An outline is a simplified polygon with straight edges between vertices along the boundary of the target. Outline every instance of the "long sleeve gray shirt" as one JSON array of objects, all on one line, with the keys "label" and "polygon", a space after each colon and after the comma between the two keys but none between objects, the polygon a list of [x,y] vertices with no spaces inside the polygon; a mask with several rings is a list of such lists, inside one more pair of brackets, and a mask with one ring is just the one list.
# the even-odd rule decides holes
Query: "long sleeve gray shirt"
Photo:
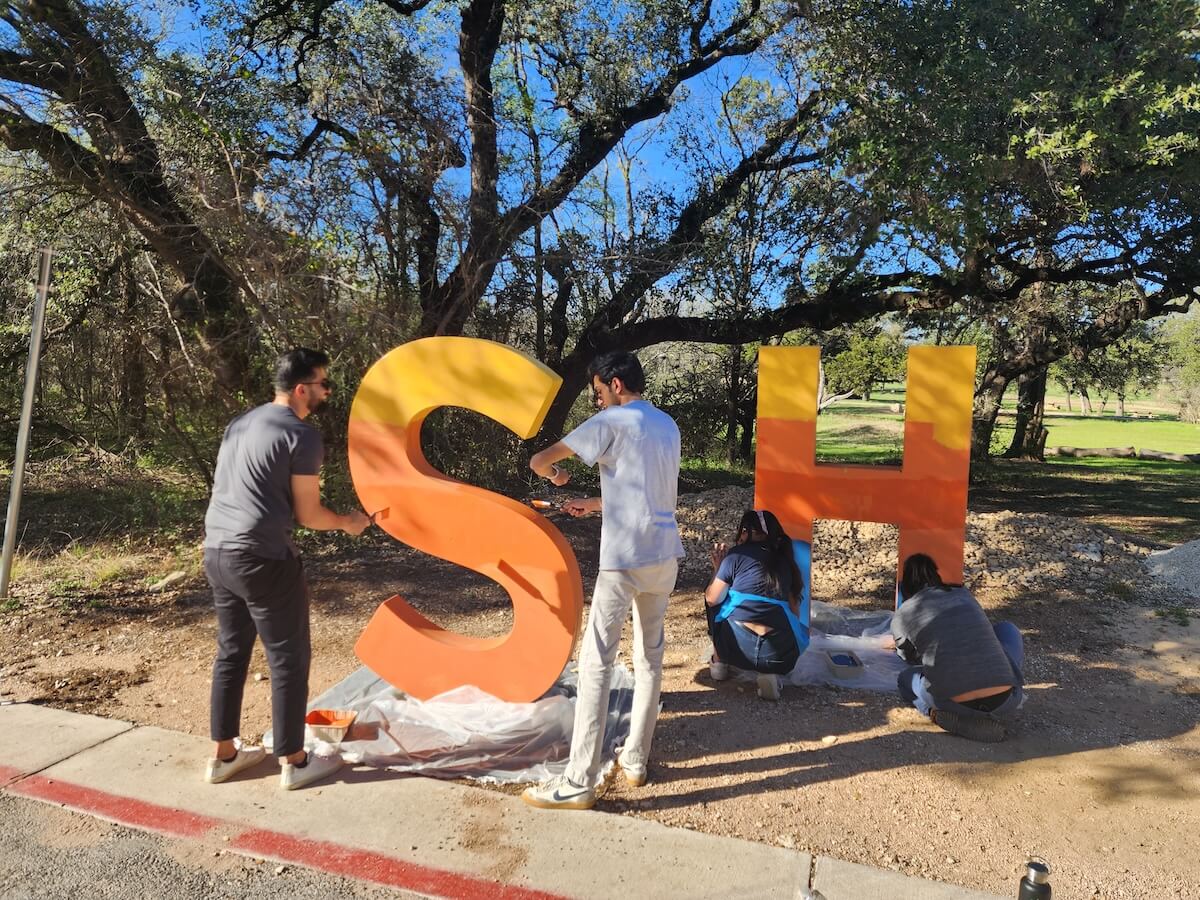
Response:
[{"label": "long sleeve gray shirt", "polygon": [[1016,687],[1020,682],[984,611],[969,591],[962,587],[929,587],[904,602],[893,616],[891,628],[898,652],[910,663],[921,666],[934,696],[947,699],[976,690],[1004,685]]}]

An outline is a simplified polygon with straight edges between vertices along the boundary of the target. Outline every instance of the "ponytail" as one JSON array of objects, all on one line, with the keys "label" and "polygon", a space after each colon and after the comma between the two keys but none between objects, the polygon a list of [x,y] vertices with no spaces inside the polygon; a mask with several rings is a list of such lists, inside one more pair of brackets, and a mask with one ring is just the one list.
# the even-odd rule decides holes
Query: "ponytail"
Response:
[{"label": "ponytail", "polygon": [[[747,510],[743,514],[739,524],[739,532],[762,536],[761,542],[767,550],[766,568],[769,586],[774,595],[798,608],[803,591],[803,577],[795,561],[792,540],[784,530],[776,516],[768,510]],[[791,585],[787,596],[783,596],[782,584],[786,581]]]}]

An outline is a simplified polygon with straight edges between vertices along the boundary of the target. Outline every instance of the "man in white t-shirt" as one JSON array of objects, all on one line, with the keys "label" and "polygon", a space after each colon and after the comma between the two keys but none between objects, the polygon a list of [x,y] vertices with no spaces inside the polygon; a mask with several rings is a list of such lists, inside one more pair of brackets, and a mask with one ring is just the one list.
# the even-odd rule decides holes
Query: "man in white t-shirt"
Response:
[{"label": "man in white t-shirt", "polygon": [[656,721],[661,687],[665,613],[683,551],[675,516],[680,456],[680,432],[671,417],[641,398],[646,379],[636,356],[617,351],[597,358],[590,367],[593,394],[600,411],[557,443],[531,457],[530,469],[561,487],[569,482],[569,474],[554,464],[572,456],[600,469],[601,497],[569,501],[563,510],[575,516],[601,511],[602,521],[599,567],[587,626],[580,645],[578,687],[570,761],[564,776],[524,792],[524,801],[541,808],[587,809],[594,806],[612,671],[624,623],[633,607],[635,683],[630,733],[618,760],[628,782],[636,787],[646,782],[648,757]]}]

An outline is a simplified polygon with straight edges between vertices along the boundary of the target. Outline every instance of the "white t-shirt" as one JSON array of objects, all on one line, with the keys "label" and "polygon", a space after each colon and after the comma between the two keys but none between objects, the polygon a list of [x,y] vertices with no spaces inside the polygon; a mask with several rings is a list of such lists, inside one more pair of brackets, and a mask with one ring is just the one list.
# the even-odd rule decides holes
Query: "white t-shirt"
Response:
[{"label": "white t-shirt", "polygon": [[603,570],[626,570],[652,565],[685,556],[675,517],[680,457],[680,431],[671,417],[643,399],[601,410],[563,438],[564,443],[588,466],[599,464],[603,508],[599,568]]}]

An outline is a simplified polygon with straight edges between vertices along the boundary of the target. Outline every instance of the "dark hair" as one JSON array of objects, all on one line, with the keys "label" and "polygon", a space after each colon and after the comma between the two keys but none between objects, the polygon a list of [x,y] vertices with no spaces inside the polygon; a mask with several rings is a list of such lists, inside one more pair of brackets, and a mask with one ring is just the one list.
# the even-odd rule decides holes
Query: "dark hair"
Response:
[{"label": "dark hair", "polygon": [[900,586],[904,599],[910,599],[922,590],[928,587],[941,587],[945,586],[934,560],[928,555],[921,553],[911,555],[904,561]]},{"label": "dark hair", "polygon": [[633,393],[642,393],[645,388],[645,376],[639,360],[635,355],[622,351],[613,351],[594,358],[588,369],[589,382],[596,376],[605,384],[610,386],[614,378],[619,378],[627,390]]},{"label": "dark hair", "polygon": [[328,355],[322,351],[305,348],[295,348],[281,355],[277,361],[274,379],[274,388],[281,393],[289,393],[299,384],[311,379],[317,368],[328,367],[330,361]]},{"label": "dark hair", "polygon": [[[803,577],[795,560],[792,541],[775,515],[767,510],[746,510],[739,521],[738,535],[745,531],[753,539],[756,534],[762,536],[759,542],[764,543],[768,551],[767,570],[768,584],[773,593],[781,599],[799,601],[803,591]],[[785,574],[790,577],[789,597],[783,597],[782,586]]]}]

